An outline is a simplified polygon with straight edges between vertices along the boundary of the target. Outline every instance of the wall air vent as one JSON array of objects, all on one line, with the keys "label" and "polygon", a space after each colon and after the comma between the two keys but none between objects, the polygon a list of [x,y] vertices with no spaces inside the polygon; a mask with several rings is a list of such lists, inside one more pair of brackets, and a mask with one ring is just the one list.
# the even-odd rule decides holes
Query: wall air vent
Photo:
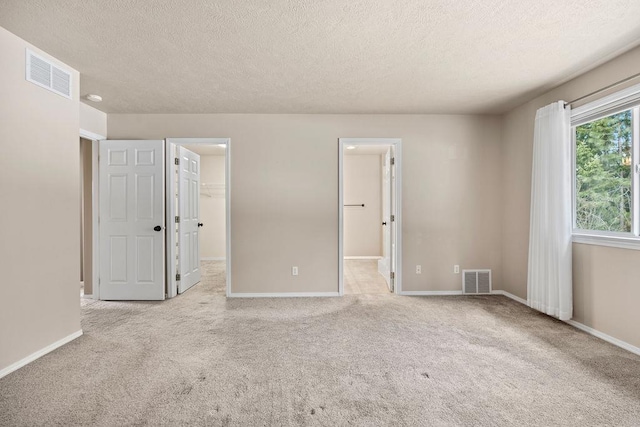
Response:
[{"label": "wall air vent", "polygon": [[70,72],[55,65],[50,61],[42,57],[27,49],[26,52],[26,80],[60,95],[68,99],[72,99],[71,92],[72,77]]},{"label": "wall air vent", "polygon": [[491,270],[463,270],[462,279],[463,280],[462,287],[463,294],[468,295],[487,294],[491,294],[492,289],[491,278]]}]

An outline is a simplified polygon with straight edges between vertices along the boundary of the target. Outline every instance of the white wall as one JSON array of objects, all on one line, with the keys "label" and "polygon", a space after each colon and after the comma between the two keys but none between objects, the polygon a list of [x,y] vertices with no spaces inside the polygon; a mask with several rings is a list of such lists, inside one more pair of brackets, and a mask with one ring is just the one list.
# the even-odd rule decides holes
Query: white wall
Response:
[{"label": "white wall", "polygon": [[0,194],[3,207],[0,211],[0,258],[2,266],[2,277],[0,284],[0,370],[80,330],[79,279],[80,275],[79,150],[79,131],[78,72],[72,71],[72,101],[25,80],[25,49],[30,48],[44,56],[49,56],[4,29],[0,28]]},{"label": "white wall", "polygon": [[[233,292],[338,292],[338,139],[352,137],[395,137],[403,139],[403,290],[461,290],[461,278],[452,271],[454,263],[464,268],[489,268],[493,270],[494,285],[501,286],[501,227],[502,215],[500,118],[496,116],[440,115],[220,114],[108,114],[109,137],[115,139],[154,139],[168,137],[231,137],[231,268]],[[422,275],[415,275],[415,264],[422,264]],[[291,268],[299,266],[299,276],[291,276]]]},{"label": "white wall", "polygon": [[201,258],[225,258],[226,254],[226,243],[225,220],[226,215],[225,206],[225,156],[207,155],[200,156],[201,176],[201,183],[208,184],[204,186],[201,185],[200,200],[200,220],[204,225],[200,230],[200,248]]},{"label": "white wall", "polygon": [[382,256],[382,220],[381,191],[382,169],[381,156],[376,154],[358,155],[344,155],[344,204],[365,204],[365,207],[344,207],[344,256]]}]

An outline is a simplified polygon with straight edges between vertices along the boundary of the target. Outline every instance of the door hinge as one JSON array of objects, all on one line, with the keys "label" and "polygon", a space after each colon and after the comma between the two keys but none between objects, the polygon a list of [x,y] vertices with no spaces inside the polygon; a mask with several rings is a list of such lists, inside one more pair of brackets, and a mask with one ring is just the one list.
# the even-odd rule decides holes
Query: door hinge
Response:
[{"label": "door hinge", "polygon": [[180,223],[180,218],[179,216],[175,216],[175,223]]},{"label": "door hinge", "polygon": [[177,273],[176,276],[176,281],[180,281],[181,279],[181,277],[179,273]]},{"label": "door hinge", "polygon": [[395,165],[395,158],[392,157],[390,160],[390,164],[393,165]]},{"label": "door hinge", "polygon": [[390,215],[390,221],[393,222],[395,221],[395,215]]},{"label": "door hinge", "polygon": [[395,278],[395,272],[390,272],[390,277],[393,281]]},{"label": "door hinge", "polygon": [[175,158],[174,161],[175,165],[179,165],[179,158]]}]

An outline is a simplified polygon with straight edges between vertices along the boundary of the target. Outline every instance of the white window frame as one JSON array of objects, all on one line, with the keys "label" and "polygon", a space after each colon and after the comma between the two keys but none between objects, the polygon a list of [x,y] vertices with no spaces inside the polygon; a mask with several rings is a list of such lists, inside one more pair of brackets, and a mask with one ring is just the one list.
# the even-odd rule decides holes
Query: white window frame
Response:
[{"label": "white window frame", "polygon": [[[579,107],[571,111],[572,149],[572,206],[573,242],[587,244],[640,250],[640,102],[640,83]],[[576,151],[575,128],[582,124],[626,110],[632,110],[632,126],[633,130],[631,166],[632,164],[631,187],[632,231],[628,233],[578,229],[576,221]]]}]

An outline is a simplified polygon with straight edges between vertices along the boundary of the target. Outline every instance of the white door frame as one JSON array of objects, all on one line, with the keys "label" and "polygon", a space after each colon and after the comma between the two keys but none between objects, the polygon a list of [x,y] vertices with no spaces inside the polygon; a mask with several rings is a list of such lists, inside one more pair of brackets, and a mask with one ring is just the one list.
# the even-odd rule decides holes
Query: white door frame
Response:
[{"label": "white door frame", "polygon": [[396,258],[395,262],[396,270],[395,274],[394,293],[398,295],[402,293],[402,183],[402,138],[339,138],[339,196],[338,200],[339,220],[339,246],[338,250],[339,262],[339,295],[344,296],[344,202],[344,150],[346,145],[363,146],[393,146],[395,153],[395,179],[394,196],[396,200],[396,210],[395,214],[396,230],[395,236],[396,246]]},{"label": "white door frame", "polygon": [[99,233],[99,165],[98,161],[99,147],[99,141],[107,139],[107,137],[81,128],[79,134],[80,137],[91,141],[92,151],[92,242],[92,295],[84,295],[85,298],[99,299]]},{"label": "white door frame", "polygon": [[176,269],[175,261],[176,257],[176,241],[175,234],[176,230],[175,219],[175,214],[176,210],[174,197],[175,191],[175,180],[173,174],[174,169],[175,147],[177,146],[195,144],[209,145],[218,144],[226,144],[225,157],[225,199],[226,223],[225,227],[226,233],[226,296],[229,297],[231,292],[231,246],[230,183],[230,138],[165,138],[166,150],[166,211],[167,249],[166,253],[167,259],[167,297],[170,298],[177,296]]}]

